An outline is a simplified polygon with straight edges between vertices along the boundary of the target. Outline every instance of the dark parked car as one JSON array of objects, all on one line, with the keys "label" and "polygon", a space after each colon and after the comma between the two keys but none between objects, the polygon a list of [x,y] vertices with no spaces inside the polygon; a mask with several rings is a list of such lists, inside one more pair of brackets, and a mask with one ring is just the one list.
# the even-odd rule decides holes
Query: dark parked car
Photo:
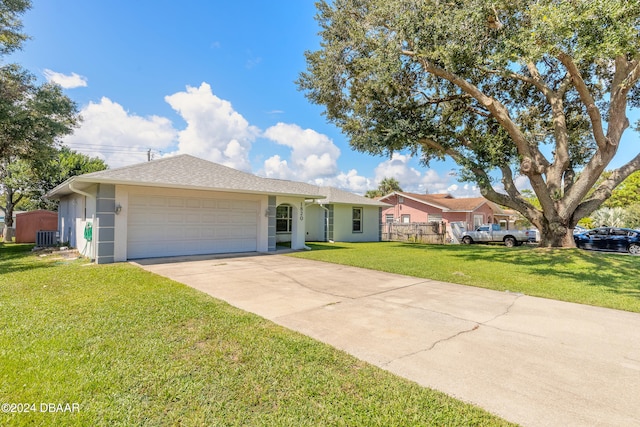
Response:
[{"label": "dark parked car", "polygon": [[628,252],[634,255],[640,255],[640,230],[636,230],[623,228],[602,227],[574,234],[574,239],[578,248],[594,250],[615,251]]}]

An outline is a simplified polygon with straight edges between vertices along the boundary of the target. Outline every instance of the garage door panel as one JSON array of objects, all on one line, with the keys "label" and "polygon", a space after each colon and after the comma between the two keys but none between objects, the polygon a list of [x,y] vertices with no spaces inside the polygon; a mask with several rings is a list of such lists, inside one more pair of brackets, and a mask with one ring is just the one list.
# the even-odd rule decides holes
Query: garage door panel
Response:
[{"label": "garage door panel", "polygon": [[152,207],[165,207],[167,202],[165,197],[155,196],[149,196],[148,199],[147,204]]},{"label": "garage door panel", "polygon": [[257,226],[259,205],[258,201],[168,196],[153,196],[131,193],[129,199],[128,226],[128,258],[132,259],[136,258],[233,252],[257,251]]},{"label": "garage door panel", "polygon": [[215,200],[209,199],[202,199],[201,202],[203,208],[210,209],[215,208],[217,205]]},{"label": "garage door panel", "polygon": [[212,215],[203,215],[201,221],[202,224],[209,225],[216,224],[216,217]]},{"label": "garage door panel", "polygon": [[176,212],[174,213],[169,213],[167,216],[167,222],[170,224],[180,224],[185,223],[185,214],[183,213]]},{"label": "garage door panel", "polygon": [[245,212],[240,212],[231,218],[231,222],[238,224],[249,224],[254,222],[255,218],[255,212],[249,212],[243,211]]},{"label": "garage door panel", "polygon": [[189,208],[201,208],[201,200],[199,199],[192,199],[192,198],[186,200],[186,207]]},{"label": "garage door panel", "polygon": [[168,207],[173,208],[177,207],[181,208],[185,207],[185,200],[182,198],[175,197],[172,197],[168,198]]}]

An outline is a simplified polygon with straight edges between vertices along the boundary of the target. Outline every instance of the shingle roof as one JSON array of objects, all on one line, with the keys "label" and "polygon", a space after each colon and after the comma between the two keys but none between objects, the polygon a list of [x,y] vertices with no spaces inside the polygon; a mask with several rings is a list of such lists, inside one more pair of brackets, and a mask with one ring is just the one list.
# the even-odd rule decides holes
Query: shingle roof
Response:
[{"label": "shingle roof", "polygon": [[71,178],[48,193],[47,197],[54,198],[70,193],[69,184],[73,182],[82,183],[95,183],[122,184],[178,188],[214,190],[228,192],[240,192],[260,194],[285,195],[292,195],[310,198],[323,198],[319,191],[319,187],[301,182],[264,178],[192,156],[184,154],[134,165],[91,173]]},{"label": "shingle roof", "polygon": [[380,201],[376,199],[369,198],[345,191],[332,187],[320,187],[320,194],[324,195],[326,198],[318,201],[319,203],[326,204],[342,204],[361,205],[385,207],[388,207],[392,205]]},{"label": "shingle roof", "polygon": [[416,200],[442,209],[447,211],[468,212],[472,212],[481,206],[486,203],[496,212],[502,212],[502,210],[496,205],[483,197],[465,198],[455,198],[447,194],[421,194],[413,193],[397,192],[391,194],[396,194]]}]

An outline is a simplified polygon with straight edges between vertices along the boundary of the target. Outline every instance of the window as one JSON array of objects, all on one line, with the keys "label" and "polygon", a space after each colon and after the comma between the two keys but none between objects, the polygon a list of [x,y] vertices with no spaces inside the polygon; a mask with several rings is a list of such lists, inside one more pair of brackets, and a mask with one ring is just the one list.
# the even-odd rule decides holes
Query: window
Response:
[{"label": "window", "polygon": [[404,203],[404,199],[403,196],[398,196],[398,202],[399,204],[403,204]]},{"label": "window", "polygon": [[362,208],[353,208],[352,211],[352,232],[361,232],[363,231],[362,226]]},{"label": "window", "polygon": [[292,226],[292,206],[281,205],[276,208],[276,232],[281,233],[286,233],[291,232]]},{"label": "window", "polygon": [[394,219],[394,218],[393,214],[386,214],[385,217],[385,222],[388,223],[393,223]]},{"label": "window", "polygon": [[408,214],[404,214],[402,215],[401,216],[401,222],[406,224],[410,223],[410,215]]},{"label": "window", "polygon": [[474,228],[484,223],[484,218],[482,214],[474,214],[473,216]]},{"label": "window", "polygon": [[442,222],[442,214],[428,214],[428,222]]}]

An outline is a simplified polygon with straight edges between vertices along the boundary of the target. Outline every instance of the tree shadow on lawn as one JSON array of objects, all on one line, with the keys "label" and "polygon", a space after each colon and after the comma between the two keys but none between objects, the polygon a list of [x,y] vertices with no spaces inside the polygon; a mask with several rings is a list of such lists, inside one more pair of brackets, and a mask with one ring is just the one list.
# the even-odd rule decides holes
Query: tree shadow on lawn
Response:
[{"label": "tree shadow on lawn", "polygon": [[25,260],[30,257],[37,257],[31,251],[34,245],[30,244],[0,244],[0,274],[7,274],[42,268],[49,268],[53,266],[53,264],[48,262],[36,263]]},{"label": "tree shadow on lawn", "polygon": [[586,286],[606,287],[612,292],[617,294],[640,299],[640,279],[637,273],[640,258],[624,254],[581,250],[576,248],[558,249],[551,249],[531,247],[504,248],[499,246],[487,245],[460,246],[456,245],[428,245],[404,244],[398,249],[435,251],[463,261],[476,262],[491,262],[501,269],[504,264],[504,271],[515,271],[519,274],[531,274],[539,276],[542,281],[547,277],[555,277],[568,279],[582,283]]}]

